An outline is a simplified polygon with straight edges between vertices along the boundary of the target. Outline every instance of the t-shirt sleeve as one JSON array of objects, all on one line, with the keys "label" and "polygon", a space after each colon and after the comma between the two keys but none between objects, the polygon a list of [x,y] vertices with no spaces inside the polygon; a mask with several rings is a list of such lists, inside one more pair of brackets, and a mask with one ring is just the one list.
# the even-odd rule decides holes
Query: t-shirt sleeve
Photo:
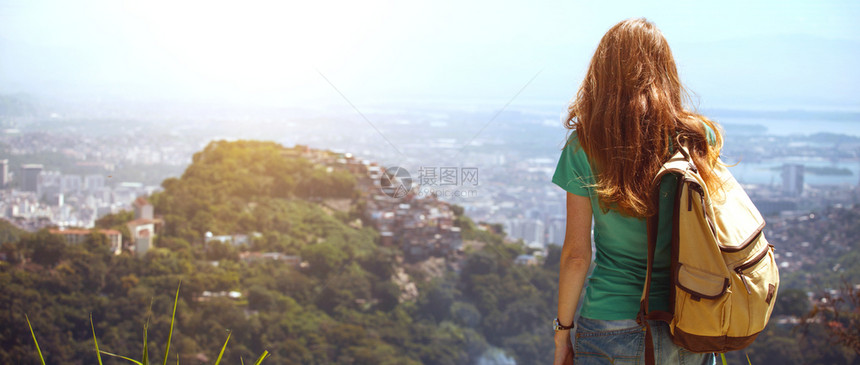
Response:
[{"label": "t-shirt sleeve", "polygon": [[574,135],[569,143],[563,149],[553,176],[551,181],[566,191],[581,196],[589,196],[588,185],[587,179],[583,176],[590,176],[591,172],[584,151],[579,145]]}]

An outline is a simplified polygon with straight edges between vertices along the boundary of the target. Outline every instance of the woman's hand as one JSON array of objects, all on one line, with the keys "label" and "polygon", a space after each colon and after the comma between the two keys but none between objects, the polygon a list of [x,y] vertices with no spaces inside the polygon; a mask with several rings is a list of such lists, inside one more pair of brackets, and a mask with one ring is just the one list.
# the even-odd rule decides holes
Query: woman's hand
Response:
[{"label": "woman's hand", "polygon": [[563,330],[555,333],[555,346],[554,365],[573,365],[574,355],[573,348],[570,337],[570,330]]}]

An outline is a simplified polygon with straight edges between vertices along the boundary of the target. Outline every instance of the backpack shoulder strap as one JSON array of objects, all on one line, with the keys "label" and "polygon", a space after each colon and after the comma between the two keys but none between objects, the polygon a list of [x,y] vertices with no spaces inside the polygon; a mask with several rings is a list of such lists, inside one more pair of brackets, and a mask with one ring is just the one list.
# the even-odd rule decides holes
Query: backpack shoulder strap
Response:
[{"label": "backpack shoulder strap", "polygon": [[[648,246],[647,267],[645,283],[640,301],[640,316],[643,320],[649,311],[648,305],[650,290],[650,286],[654,257],[654,252],[656,249],[657,233],[660,214],[659,207],[659,202],[660,198],[659,193],[662,180],[667,174],[675,174],[682,178],[686,173],[688,169],[696,169],[686,150],[686,147],[682,147],[680,151],[678,152],[665,162],[653,179],[651,185],[652,197],[654,206],[658,208],[653,215],[648,217],[646,225],[647,229],[647,242]],[[678,184],[679,189],[682,185]]]},{"label": "backpack shoulder strap", "polygon": [[[680,180],[690,170],[697,171],[686,147],[681,146],[677,152],[665,162],[653,179],[651,185],[653,203],[656,208],[654,215],[647,217],[647,263],[646,276],[640,303],[640,310],[637,316],[637,323],[646,328],[645,345],[645,360],[648,365],[654,364],[655,356],[652,333],[649,319],[661,320],[667,322],[671,321],[671,313],[656,311],[651,313],[649,306],[650,288],[657,237],[660,213],[659,208],[660,194],[660,186],[664,177],[668,174],[676,174]],[[682,184],[678,183],[678,192]],[[677,207],[677,200],[673,206]]]},{"label": "backpack shoulder strap", "polygon": [[651,182],[652,188],[659,187],[659,184],[665,174],[670,173],[684,174],[689,169],[697,173],[697,169],[690,156],[687,148],[682,146],[677,152],[666,161]]},{"label": "backpack shoulder strap", "polygon": [[[659,208],[660,193],[660,186],[664,177],[670,173],[682,176],[690,169],[696,172],[696,168],[692,161],[686,148],[682,146],[675,154],[666,161],[652,180],[651,187],[653,203],[655,207]],[[653,252],[656,248],[657,228],[660,214],[659,209],[655,209],[655,214],[647,218],[648,246],[649,253],[647,265],[646,280],[641,299],[644,304],[644,308],[647,313],[647,301],[650,288],[650,280],[653,263]]]}]

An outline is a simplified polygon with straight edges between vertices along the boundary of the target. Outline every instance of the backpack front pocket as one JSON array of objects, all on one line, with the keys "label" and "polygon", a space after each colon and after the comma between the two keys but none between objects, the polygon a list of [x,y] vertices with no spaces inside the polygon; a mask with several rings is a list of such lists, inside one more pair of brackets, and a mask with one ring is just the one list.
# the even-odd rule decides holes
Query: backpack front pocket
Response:
[{"label": "backpack front pocket", "polygon": [[[673,334],[680,338],[675,339],[676,343],[693,341],[691,339],[685,340],[683,334],[696,334],[696,341],[687,344],[691,350],[697,348],[702,337],[721,336],[728,328],[728,313],[732,304],[729,300],[729,278],[697,269],[687,265],[679,264],[676,271],[675,296],[675,315],[673,319]],[[712,344],[700,344],[705,347]]]},{"label": "backpack front pocket", "polygon": [[762,331],[766,325],[776,300],[776,294],[778,290],[778,269],[773,256],[773,247],[769,245],[762,252],[748,262],[735,267],[733,271],[737,274],[732,284],[740,290],[745,291],[747,295],[738,295],[732,300],[741,308],[747,308],[747,311],[737,311],[731,320],[734,324],[731,328],[746,329],[747,332],[729,333],[728,336],[748,336]]}]

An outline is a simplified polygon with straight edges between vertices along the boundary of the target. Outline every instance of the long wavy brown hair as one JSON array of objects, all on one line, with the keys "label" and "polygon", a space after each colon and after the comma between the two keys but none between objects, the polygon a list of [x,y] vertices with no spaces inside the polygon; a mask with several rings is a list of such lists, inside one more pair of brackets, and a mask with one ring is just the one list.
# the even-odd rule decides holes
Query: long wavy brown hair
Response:
[{"label": "long wavy brown hair", "polygon": [[[573,130],[590,161],[596,180],[595,188],[602,210],[614,209],[627,216],[646,217],[656,212],[651,181],[679,140],[684,140],[710,192],[720,191],[720,184],[712,169],[719,157],[722,138],[718,125],[705,117],[685,108],[689,96],[681,84],[670,48],[661,31],[652,23],[643,18],[625,20],[612,27],[602,38],[592,58],[585,78],[568,110],[569,114],[565,126]],[[710,146],[704,124],[708,125],[716,135],[716,146]]]}]

